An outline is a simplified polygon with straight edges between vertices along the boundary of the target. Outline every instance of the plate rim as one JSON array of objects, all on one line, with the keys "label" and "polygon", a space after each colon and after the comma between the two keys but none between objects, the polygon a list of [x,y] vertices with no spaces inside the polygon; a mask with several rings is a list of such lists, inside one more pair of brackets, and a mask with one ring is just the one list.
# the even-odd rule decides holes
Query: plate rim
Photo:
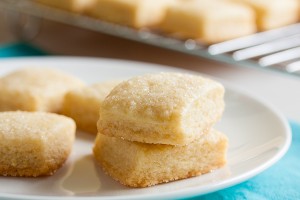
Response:
[{"label": "plate rim", "polygon": [[30,200],[28,199],[37,200],[47,200],[54,199],[52,200],[65,199],[87,200],[106,199],[135,199],[170,198],[188,198],[203,195],[223,189],[224,189],[245,181],[259,174],[270,167],[281,159],[285,155],[289,148],[292,140],[292,134],[290,126],[286,117],[284,117],[283,113],[276,108],[271,102],[268,102],[262,98],[238,86],[234,85],[228,81],[220,78],[205,74],[195,71],[179,68],[159,64],[130,60],[106,58],[75,56],[33,56],[29,57],[0,58],[0,64],[21,61],[32,61],[41,62],[38,60],[67,60],[71,61],[80,60],[84,62],[88,61],[99,62],[112,62],[118,65],[121,63],[133,64],[129,68],[136,68],[136,65],[143,65],[148,68],[152,68],[156,69],[189,73],[201,75],[220,81],[224,84],[225,88],[238,93],[249,98],[253,101],[262,105],[274,114],[281,123],[282,126],[285,130],[285,141],[279,151],[261,165],[250,170],[229,180],[226,180],[217,184],[213,189],[207,189],[203,192],[200,193],[196,191],[197,186],[185,189],[184,191],[175,191],[165,192],[162,194],[145,194],[137,195],[115,196],[46,196],[34,195],[6,194],[0,193],[0,199],[4,198]]}]

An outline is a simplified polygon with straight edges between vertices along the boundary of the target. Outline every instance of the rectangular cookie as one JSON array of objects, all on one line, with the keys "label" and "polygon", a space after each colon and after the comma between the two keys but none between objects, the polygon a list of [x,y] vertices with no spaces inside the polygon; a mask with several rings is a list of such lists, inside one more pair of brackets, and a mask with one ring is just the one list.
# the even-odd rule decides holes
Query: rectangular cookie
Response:
[{"label": "rectangular cookie", "polygon": [[215,123],[220,119],[224,109],[224,87],[216,81],[196,75],[168,72],[164,73],[150,74],[134,77],[121,83],[112,90],[102,103],[100,115],[98,123],[98,131],[105,135],[123,138],[127,140],[148,143],[178,145],[186,145],[202,134],[206,134]]},{"label": "rectangular cookie", "polygon": [[1,78],[0,79],[0,111],[12,111],[16,110],[33,111],[60,112],[61,107],[63,102],[64,96],[68,91],[73,89],[82,87],[84,84],[81,80],[71,75],[65,73],[61,71],[49,68],[23,68],[12,72]]},{"label": "rectangular cookie", "polygon": [[166,6],[174,0],[158,0],[160,1],[146,0],[97,0],[97,3],[89,10],[89,14],[94,17],[102,20],[111,22],[123,25],[125,25],[137,28],[152,26],[160,22],[163,17],[165,13]]},{"label": "rectangular cookie", "polygon": [[88,9],[93,5],[96,0],[34,0],[38,2],[49,6],[58,8],[74,12],[81,13],[85,12]]},{"label": "rectangular cookie", "polygon": [[51,175],[63,165],[71,152],[75,136],[76,126],[74,121],[70,118],[52,113],[38,112],[29,112],[13,111],[11,112],[0,112],[0,176],[20,176],[33,177]]},{"label": "rectangular cookie", "polygon": [[169,33],[181,38],[187,38],[198,39],[205,43],[215,43],[243,36],[254,33],[256,31],[255,14],[252,9],[247,6],[228,1],[210,0],[182,0],[168,6],[165,16],[158,28],[165,32]]},{"label": "rectangular cookie", "polygon": [[63,105],[61,113],[74,119],[76,123],[78,128],[83,131],[89,132],[95,134],[97,133],[97,122],[99,118],[100,107],[102,103],[105,98],[109,93],[120,81],[106,81],[108,82],[103,82],[95,84],[68,92],[65,96]]},{"label": "rectangular cookie", "polygon": [[232,0],[235,2],[241,3],[246,5],[250,7],[255,11],[256,15],[256,22],[259,30],[266,30],[280,27],[286,25],[290,24],[295,23],[299,21],[300,11],[300,1],[298,0]]},{"label": "rectangular cookie", "polygon": [[185,146],[178,146],[154,144],[148,144],[136,142],[132,142],[117,138],[103,135],[99,133],[96,139],[94,149],[94,155],[96,160],[104,170],[113,178],[126,186],[135,187],[146,187],[162,183],[196,176],[210,172],[225,165],[226,161],[227,143],[227,139],[225,135],[213,129],[209,134],[204,135]]}]

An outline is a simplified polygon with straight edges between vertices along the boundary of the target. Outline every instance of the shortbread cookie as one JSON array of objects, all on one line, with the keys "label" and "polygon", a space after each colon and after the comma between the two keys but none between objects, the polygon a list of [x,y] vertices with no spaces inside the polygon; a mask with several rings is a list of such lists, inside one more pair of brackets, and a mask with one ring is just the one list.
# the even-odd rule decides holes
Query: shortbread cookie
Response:
[{"label": "shortbread cookie", "polygon": [[29,111],[39,111],[58,112],[61,108],[63,101],[64,95],[70,90],[83,86],[85,84],[80,80],[70,75],[64,73],[60,71],[48,68],[25,68],[13,72],[1,78],[0,79],[0,111],[20,110]]},{"label": "shortbread cookie", "polygon": [[57,169],[61,167],[67,158],[71,151],[76,129],[75,122],[70,118],[51,113],[35,112],[25,112],[18,111],[14,112],[0,112],[0,175],[5,176],[20,176],[33,177],[47,175],[52,175]]},{"label": "shortbread cookie", "polygon": [[94,150],[94,155],[97,161],[106,172],[116,180],[125,185],[132,187],[145,187],[157,184],[196,176],[210,172],[215,169],[222,167],[226,163],[227,139],[225,135],[217,131],[213,130],[208,134],[203,135],[189,144],[184,146],[178,146],[155,144],[148,144],[136,142],[131,142],[117,138],[103,135],[99,133],[96,139]]},{"label": "shortbread cookie", "polygon": [[106,98],[102,104],[98,126],[98,131],[105,135],[123,138],[127,140],[149,143],[153,143],[177,145],[185,145],[209,130],[214,123],[221,117],[224,107],[224,87],[215,81],[196,75],[192,75],[176,73],[161,73],[135,77],[116,86]]},{"label": "shortbread cookie", "polygon": [[161,0],[157,1],[149,0],[127,0],[129,1],[123,0],[97,0],[97,3],[90,9],[89,14],[94,17],[102,20],[111,22],[123,25],[131,26],[137,28],[154,25],[160,22],[164,15],[167,5],[173,2],[175,0]]},{"label": "shortbread cookie", "polygon": [[251,7],[256,12],[257,24],[259,30],[266,30],[275,28],[290,24],[295,23],[299,20],[300,12],[300,1],[298,0],[232,0],[236,2],[242,3]]},{"label": "shortbread cookie", "polygon": [[165,17],[159,27],[165,32],[173,34],[178,37],[186,38],[199,39],[205,43],[214,43],[254,33],[256,31],[255,14],[252,9],[247,6],[230,2],[231,1],[207,0],[188,0],[184,1],[179,1],[175,4],[171,4],[167,9]]},{"label": "shortbread cookie", "polygon": [[63,114],[72,118],[76,121],[77,127],[83,131],[84,131],[96,134],[97,132],[97,122],[99,118],[99,114],[100,106],[105,98],[109,93],[120,81],[109,81],[105,82],[99,83],[79,89],[68,92],[65,97],[63,106],[62,110],[62,114]]},{"label": "shortbread cookie", "polygon": [[79,13],[83,13],[90,9],[94,4],[97,0],[35,0],[38,2],[49,6],[58,8],[70,11]]}]

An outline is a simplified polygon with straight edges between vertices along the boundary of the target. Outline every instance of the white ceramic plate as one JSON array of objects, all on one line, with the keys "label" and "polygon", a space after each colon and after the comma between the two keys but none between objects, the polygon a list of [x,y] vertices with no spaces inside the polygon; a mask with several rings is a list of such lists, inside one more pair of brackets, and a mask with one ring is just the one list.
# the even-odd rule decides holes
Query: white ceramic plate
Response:
[{"label": "white ceramic plate", "polygon": [[[205,175],[142,189],[133,189],[122,186],[103,173],[101,169],[95,165],[91,152],[94,137],[88,134],[78,132],[74,148],[72,154],[65,165],[54,176],[39,178],[24,178],[0,177],[0,198],[25,199],[118,199],[181,198],[204,194],[228,187],[246,180],[261,172],[279,160],[288,149],[291,139],[291,133],[287,122],[278,111],[264,102],[252,96],[246,94],[223,82],[226,88],[226,109],[222,120],[216,125],[218,129],[227,134],[229,139],[228,163],[226,167]],[[77,76],[89,83],[112,79],[128,78],[136,75],[166,71],[175,71],[188,72],[183,70],[148,64],[118,60],[83,58],[57,57],[48,57],[46,58],[34,58],[4,59],[0,60],[0,76],[21,67],[35,66],[59,68]]]}]

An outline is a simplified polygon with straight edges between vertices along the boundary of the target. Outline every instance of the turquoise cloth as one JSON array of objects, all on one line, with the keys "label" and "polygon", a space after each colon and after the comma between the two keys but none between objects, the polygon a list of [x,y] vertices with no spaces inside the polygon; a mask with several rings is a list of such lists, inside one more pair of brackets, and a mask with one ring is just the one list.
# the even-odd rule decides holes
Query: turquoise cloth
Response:
[{"label": "turquoise cloth", "polygon": [[[189,198],[189,200],[240,200],[244,199],[263,200],[293,200],[300,199],[300,161],[299,157],[300,151],[300,125],[295,122],[290,122],[291,128],[292,126],[293,140],[291,146],[286,155],[278,162],[270,168],[253,178],[247,181],[235,186],[209,194],[201,196]],[[26,43],[17,43],[10,45],[0,46],[0,57],[30,56],[45,55],[46,53]]]},{"label": "turquoise cloth", "polygon": [[290,122],[292,130],[292,136],[293,140],[290,148],[286,154],[281,160],[271,167],[265,171],[251,179],[238,185],[222,190],[209,194],[197,197],[189,198],[189,200],[242,200],[246,199],[255,200],[296,200],[300,199],[300,156],[299,158],[300,150],[300,125],[295,122]]},{"label": "turquoise cloth", "polygon": [[29,56],[40,56],[47,55],[45,52],[29,44],[25,43],[12,43],[14,44],[3,45],[1,46],[0,44],[0,58],[9,57]]}]

